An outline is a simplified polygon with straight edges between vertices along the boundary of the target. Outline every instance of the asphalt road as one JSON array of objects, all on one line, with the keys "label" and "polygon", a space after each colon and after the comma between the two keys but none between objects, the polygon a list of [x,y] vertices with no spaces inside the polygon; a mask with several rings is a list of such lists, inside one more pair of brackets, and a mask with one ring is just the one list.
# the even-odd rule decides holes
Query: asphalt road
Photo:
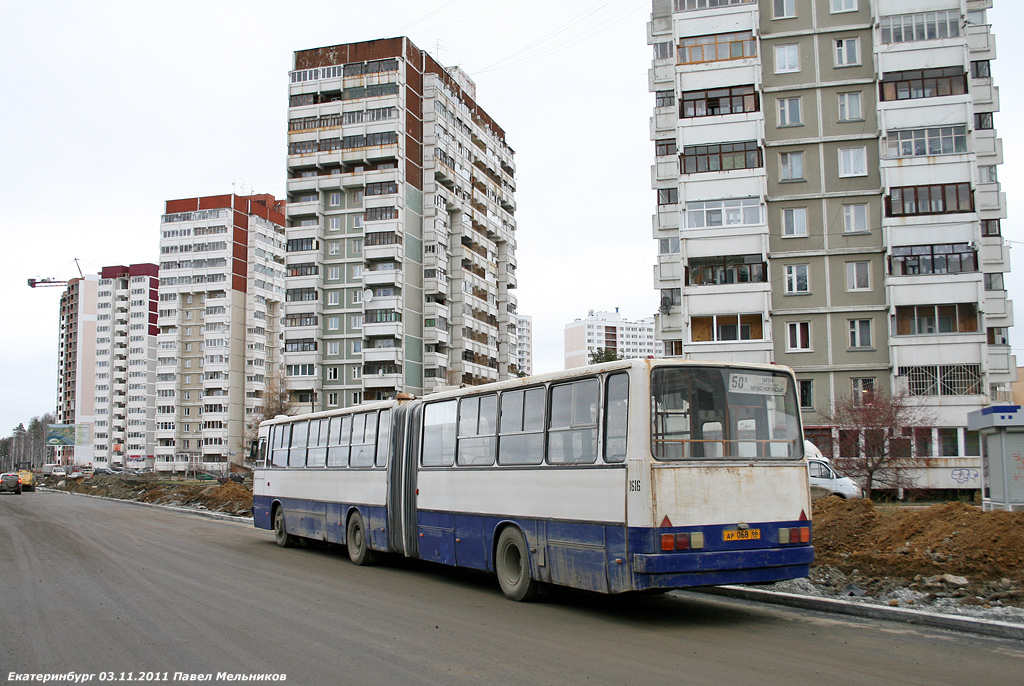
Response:
[{"label": "asphalt road", "polygon": [[547,593],[532,605],[504,600],[493,576],[396,559],[375,567],[354,567],[340,548],[279,549],[268,532],[189,514],[49,492],[0,496],[0,683],[16,683],[19,674],[93,675],[91,682],[153,676],[175,683],[175,673],[217,676],[218,671],[234,674],[284,674],[292,684],[717,684],[787,684],[1021,684],[1024,644],[879,621],[840,617],[695,594],[613,598],[574,592]]}]

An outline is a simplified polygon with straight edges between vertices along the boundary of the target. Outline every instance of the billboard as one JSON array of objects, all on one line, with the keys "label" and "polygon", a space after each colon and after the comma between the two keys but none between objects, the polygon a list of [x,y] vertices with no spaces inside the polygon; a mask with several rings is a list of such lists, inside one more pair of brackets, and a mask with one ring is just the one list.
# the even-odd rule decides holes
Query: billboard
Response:
[{"label": "billboard", "polygon": [[48,424],[45,442],[47,446],[65,446],[88,445],[91,443],[90,428],[89,424],[81,423],[83,424]]}]

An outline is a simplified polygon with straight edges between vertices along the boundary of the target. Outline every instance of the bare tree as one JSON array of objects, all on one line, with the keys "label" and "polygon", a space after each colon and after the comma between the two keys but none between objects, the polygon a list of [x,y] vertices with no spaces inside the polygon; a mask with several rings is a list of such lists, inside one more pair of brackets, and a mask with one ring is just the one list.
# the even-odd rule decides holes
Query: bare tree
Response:
[{"label": "bare tree", "polygon": [[912,486],[915,471],[922,463],[913,455],[913,428],[933,426],[935,420],[934,415],[905,391],[889,394],[879,390],[873,391],[837,400],[832,415],[823,414],[839,432],[838,454],[832,457],[837,468],[858,482],[870,497],[875,489],[897,490]]},{"label": "bare tree", "polygon": [[249,418],[246,423],[243,447],[246,451],[252,442],[257,437],[259,424],[263,421],[274,418],[279,415],[289,415],[294,413],[295,405],[287,388],[280,370],[276,369],[267,373],[265,379],[265,388],[262,392],[260,398],[262,405],[258,407],[258,411]]}]

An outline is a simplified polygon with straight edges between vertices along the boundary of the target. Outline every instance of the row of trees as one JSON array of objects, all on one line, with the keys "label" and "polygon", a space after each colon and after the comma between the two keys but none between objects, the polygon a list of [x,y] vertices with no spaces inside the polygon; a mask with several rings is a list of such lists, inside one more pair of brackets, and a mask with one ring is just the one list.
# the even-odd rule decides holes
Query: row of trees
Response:
[{"label": "row of trees", "polygon": [[0,471],[11,471],[19,462],[29,462],[33,468],[41,467],[45,462],[50,461],[52,448],[47,447],[46,443],[47,425],[56,423],[56,416],[52,413],[47,413],[41,416],[33,417],[27,427],[21,422],[14,428],[9,436],[0,439]]}]

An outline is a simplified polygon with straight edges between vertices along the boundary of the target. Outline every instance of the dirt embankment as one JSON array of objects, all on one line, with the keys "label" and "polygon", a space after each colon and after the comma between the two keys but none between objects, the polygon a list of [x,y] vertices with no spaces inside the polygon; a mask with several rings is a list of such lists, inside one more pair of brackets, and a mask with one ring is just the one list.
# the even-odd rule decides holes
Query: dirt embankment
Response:
[{"label": "dirt embankment", "polygon": [[873,596],[880,595],[898,584],[933,596],[962,598],[969,602],[986,603],[1000,601],[1004,604],[1024,606],[1024,512],[983,511],[974,506],[959,502],[951,502],[920,509],[877,507],[869,500],[846,500],[830,497],[815,502],[813,515],[814,541],[816,557],[811,577],[814,582],[827,585],[851,584]]},{"label": "dirt embankment", "polygon": [[72,492],[165,505],[196,508],[236,515],[251,515],[252,497],[251,487],[232,481],[221,484],[216,481],[197,483],[180,483],[159,481],[154,478],[114,476],[96,476],[86,479],[49,479],[49,486]]}]

